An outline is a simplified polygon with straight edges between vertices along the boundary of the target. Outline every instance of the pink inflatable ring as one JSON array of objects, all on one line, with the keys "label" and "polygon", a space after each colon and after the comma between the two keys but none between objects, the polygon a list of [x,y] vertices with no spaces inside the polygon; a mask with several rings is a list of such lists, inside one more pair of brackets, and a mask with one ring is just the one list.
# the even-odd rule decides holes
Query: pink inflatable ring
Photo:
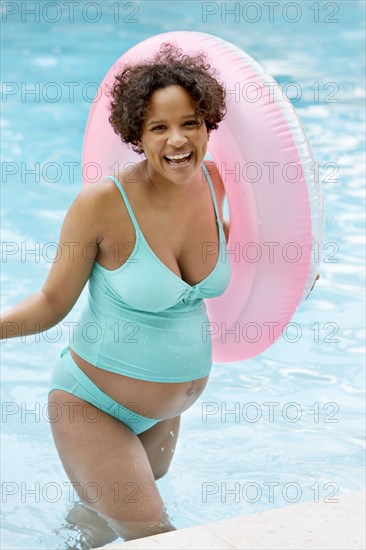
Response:
[{"label": "pink inflatable ring", "polygon": [[279,336],[314,283],[318,270],[317,250],[321,250],[323,230],[323,214],[321,186],[314,178],[315,162],[308,139],[291,103],[283,95],[275,81],[247,54],[232,44],[213,35],[197,32],[178,31],[159,34],[136,45],[123,54],[110,69],[103,80],[90,113],[84,137],[83,158],[84,185],[110,174],[114,174],[117,166],[138,162],[142,159],[115,134],[108,120],[110,98],[107,93],[114,80],[114,76],[126,62],[136,62],[148,59],[158,50],[162,42],[173,41],[188,53],[207,51],[212,66],[218,71],[218,78],[225,83],[227,98],[227,113],[219,128],[210,134],[208,155],[218,166],[225,188],[230,221],[230,231],[227,246],[232,269],[232,276],[228,289],[221,297],[205,300],[209,324],[203,330],[203,338],[212,337],[213,361],[220,362],[240,361],[255,356],[268,348]]}]

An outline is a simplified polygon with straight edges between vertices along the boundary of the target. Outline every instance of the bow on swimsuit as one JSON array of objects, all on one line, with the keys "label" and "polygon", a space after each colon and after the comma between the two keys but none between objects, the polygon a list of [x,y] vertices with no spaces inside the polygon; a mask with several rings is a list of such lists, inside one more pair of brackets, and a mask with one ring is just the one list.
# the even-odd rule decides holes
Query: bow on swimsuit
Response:
[{"label": "bow on swimsuit", "polygon": [[[191,286],[170,270],[153,252],[140,229],[124,189],[118,180],[111,176],[107,176],[118,186],[135,229],[136,240],[133,252],[122,266],[115,270],[109,270],[95,262],[90,276],[88,296],[69,344],[78,355],[96,367],[132,378],[148,381],[171,383],[183,382],[206,377],[210,372],[212,365],[212,338],[204,329],[209,321],[203,299],[221,295],[227,289],[231,275],[231,267],[227,252],[225,234],[220,220],[212,183],[206,167],[201,164],[209,185],[214,206],[218,230],[219,255],[215,267],[205,279]],[[49,393],[56,389],[61,389],[90,403],[124,423],[136,434],[142,433],[161,420],[141,416],[136,412],[121,405],[97,387],[75,363],[67,346],[62,351],[53,368]],[[216,243],[208,243],[214,246],[217,254]]]}]

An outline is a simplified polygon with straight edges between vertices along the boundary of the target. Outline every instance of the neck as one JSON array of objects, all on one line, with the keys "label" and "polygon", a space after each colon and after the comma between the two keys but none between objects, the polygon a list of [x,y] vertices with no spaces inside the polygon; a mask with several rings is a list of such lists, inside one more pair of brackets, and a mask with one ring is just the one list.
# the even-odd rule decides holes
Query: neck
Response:
[{"label": "neck", "polygon": [[145,167],[146,179],[149,187],[154,195],[165,200],[167,204],[171,204],[173,202],[185,197],[187,193],[191,193],[193,189],[197,187],[196,183],[199,179],[199,175],[193,177],[186,185],[162,184],[158,184],[154,182],[150,175],[149,170],[148,162],[146,158],[145,163]]}]

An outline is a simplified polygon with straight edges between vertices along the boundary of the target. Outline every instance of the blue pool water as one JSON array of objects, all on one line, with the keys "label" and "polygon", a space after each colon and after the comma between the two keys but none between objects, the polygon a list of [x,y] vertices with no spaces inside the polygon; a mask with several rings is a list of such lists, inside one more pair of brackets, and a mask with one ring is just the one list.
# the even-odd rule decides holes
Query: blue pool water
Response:
[{"label": "blue pool water", "polygon": [[[148,2],[76,2],[72,7],[61,2],[3,2],[2,75],[2,241],[7,253],[1,263],[2,311],[11,307],[42,286],[51,265],[62,221],[81,184],[81,150],[84,130],[95,88],[114,61],[129,47],[151,35],[170,30],[195,30],[218,35],[245,50],[288,91],[310,139],[323,184],[326,220],[321,278],[312,294],[298,309],[292,329],[262,355],[242,363],[216,364],[206,390],[197,403],[183,415],[181,433],[171,470],[158,484],[176,528],[181,528],[277,507],[293,502],[333,500],[337,493],[364,487],[363,421],[364,415],[364,175],[365,85],[364,79],[365,9],[364,1],[310,2],[283,2],[272,11],[261,2],[217,2]],[[62,324],[42,335],[12,339],[2,345],[1,389],[2,393],[2,549],[78,548],[78,534],[64,521],[75,497],[56,453],[45,408],[50,366],[68,338],[65,322],[76,318],[80,301]]]}]

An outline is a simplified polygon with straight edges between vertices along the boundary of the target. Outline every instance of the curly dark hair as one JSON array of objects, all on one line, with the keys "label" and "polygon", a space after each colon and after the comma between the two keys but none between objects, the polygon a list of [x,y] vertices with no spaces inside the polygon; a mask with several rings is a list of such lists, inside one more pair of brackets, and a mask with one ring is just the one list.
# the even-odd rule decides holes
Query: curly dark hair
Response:
[{"label": "curly dark hair", "polygon": [[143,129],[143,125],[147,112],[152,94],[157,90],[173,85],[180,85],[187,91],[196,103],[195,116],[205,122],[208,131],[218,128],[218,124],[226,115],[225,88],[215,77],[217,71],[213,69],[207,60],[207,52],[201,51],[193,56],[186,54],[173,42],[164,42],[153,58],[136,64],[128,64],[124,66],[122,71],[117,74],[109,93],[112,97],[109,120],[116,134],[120,136],[122,141],[131,144],[134,151],[141,154],[142,150],[138,145]]}]

